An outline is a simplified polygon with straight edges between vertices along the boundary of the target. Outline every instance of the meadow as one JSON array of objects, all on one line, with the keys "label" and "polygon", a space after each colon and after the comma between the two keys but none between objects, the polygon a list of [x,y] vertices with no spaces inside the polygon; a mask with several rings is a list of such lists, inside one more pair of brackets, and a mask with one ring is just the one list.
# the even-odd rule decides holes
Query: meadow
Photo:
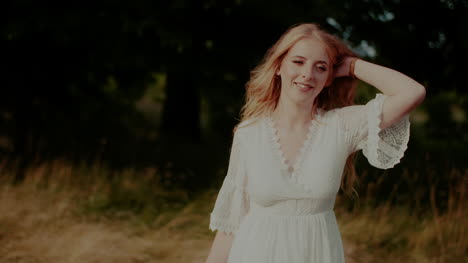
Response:
[{"label": "meadow", "polygon": [[[21,183],[12,183],[15,167],[4,161],[0,167],[0,262],[36,262],[40,263],[59,262],[68,263],[125,262],[205,262],[215,234],[208,229],[209,216],[219,189],[211,188],[195,193],[162,186],[158,169],[153,168],[112,171],[103,165],[71,165],[64,161],[57,161],[31,166],[26,170],[26,179]],[[353,200],[345,195],[338,195],[335,211],[343,238],[347,262],[468,262],[467,248],[465,188],[468,170],[452,170],[450,176],[456,180],[455,188],[450,188],[443,209],[439,207],[434,190],[429,195],[419,197],[429,201],[429,207],[410,207],[393,203],[390,195],[387,202],[376,205],[371,194],[361,193],[358,199]],[[378,191],[379,182],[374,182],[373,191]]]}]

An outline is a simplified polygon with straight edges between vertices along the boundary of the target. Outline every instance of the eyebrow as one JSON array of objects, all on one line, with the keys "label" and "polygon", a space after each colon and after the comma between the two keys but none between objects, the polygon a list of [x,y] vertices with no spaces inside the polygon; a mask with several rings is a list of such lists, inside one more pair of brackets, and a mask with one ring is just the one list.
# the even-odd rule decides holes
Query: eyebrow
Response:
[{"label": "eyebrow", "polygon": [[[296,55],[291,58],[299,58],[307,60],[308,59],[302,56]],[[328,63],[327,62],[323,60],[316,61],[319,63],[323,63],[328,65]]]}]

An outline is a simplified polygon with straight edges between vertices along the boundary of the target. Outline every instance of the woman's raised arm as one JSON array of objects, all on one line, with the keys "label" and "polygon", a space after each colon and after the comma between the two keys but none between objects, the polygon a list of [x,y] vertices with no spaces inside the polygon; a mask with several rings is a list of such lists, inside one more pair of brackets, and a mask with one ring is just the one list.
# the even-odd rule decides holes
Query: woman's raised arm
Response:
[{"label": "woman's raised arm", "polygon": [[354,67],[354,75],[359,79],[375,87],[383,93],[388,96],[383,105],[382,116],[382,120],[380,124],[380,128],[383,129],[390,126],[398,121],[404,116],[410,112],[420,104],[424,100],[426,92],[424,86],[407,76],[395,70],[378,65],[360,59],[356,59]]}]

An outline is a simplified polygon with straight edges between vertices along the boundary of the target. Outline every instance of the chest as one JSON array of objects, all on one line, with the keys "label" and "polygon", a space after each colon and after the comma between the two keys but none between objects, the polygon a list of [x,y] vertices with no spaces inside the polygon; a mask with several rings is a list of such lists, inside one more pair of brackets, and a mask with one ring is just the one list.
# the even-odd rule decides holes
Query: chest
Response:
[{"label": "chest", "polygon": [[[348,154],[343,146],[339,131],[330,126],[318,125],[310,126],[315,130],[292,136],[282,136],[272,130],[267,121],[259,129],[255,135],[249,137],[248,149],[246,153],[246,161],[249,192],[255,200],[262,201],[295,198],[308,198],[313,197],[320,198],[334,196],[338,191],[345,162]],[[295,161],[292,167],[286,158],[290,158]],[[279,144],[281,137],[283,143]]]},{"label": "chest", "polygon": [[284,156],[285,161],[288,166],[290,172],[293,172],[293,168],[298,158],[299,153],[305,142],[306,136],[307,138],[308,129],[306,128],[296,130],[288,129],[284,127],[276,127],[275,131],[276,135],[277,142],[280,146],[279,149]]}]

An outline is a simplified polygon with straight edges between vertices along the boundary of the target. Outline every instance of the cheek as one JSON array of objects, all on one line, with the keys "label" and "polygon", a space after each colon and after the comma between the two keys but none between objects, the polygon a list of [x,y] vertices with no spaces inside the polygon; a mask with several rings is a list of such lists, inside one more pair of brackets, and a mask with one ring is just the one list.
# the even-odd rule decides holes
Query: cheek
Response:
[{"label": "cheek", "polygon": [[289,76],[289,78],[297,76],[299,74],[297,68],[291,65],[284,65],[283,68],[283,75],[288,78]]},{"label": "cheek", "polygon": [[330,77],[331,75],[329,71],[325,72],[321,73],[323,74],[319,74],[318,79],[322,82],[326,82],[330,80]]}]

